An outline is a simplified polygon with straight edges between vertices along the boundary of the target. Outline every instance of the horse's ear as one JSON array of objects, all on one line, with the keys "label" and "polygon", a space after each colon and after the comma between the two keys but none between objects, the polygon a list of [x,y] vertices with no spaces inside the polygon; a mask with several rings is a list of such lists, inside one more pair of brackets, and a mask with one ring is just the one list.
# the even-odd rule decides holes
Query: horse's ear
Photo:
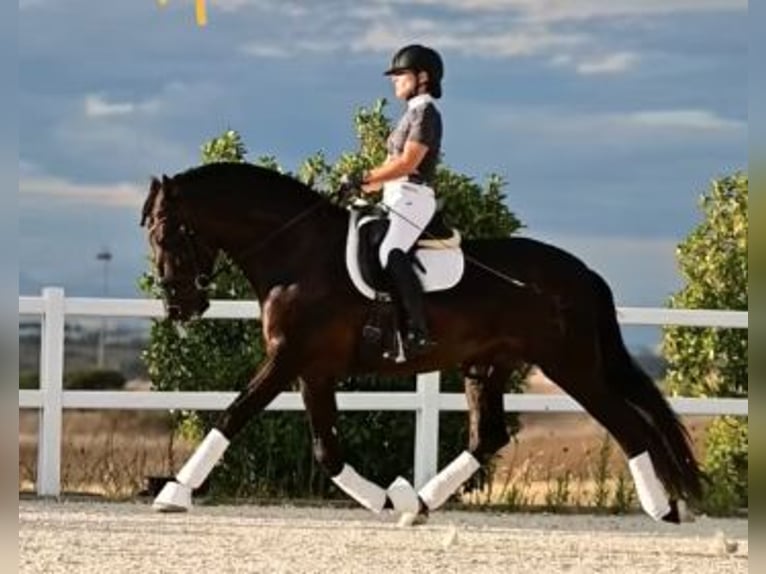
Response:
[{"label": "horse's ear", "polygon": [[142,209],[142,215],[140,224],[143,228],[147,220],[151,218],[153,207],[158,194],[162,189],[162,183],[155,177],[151,178],[149,193]]}]

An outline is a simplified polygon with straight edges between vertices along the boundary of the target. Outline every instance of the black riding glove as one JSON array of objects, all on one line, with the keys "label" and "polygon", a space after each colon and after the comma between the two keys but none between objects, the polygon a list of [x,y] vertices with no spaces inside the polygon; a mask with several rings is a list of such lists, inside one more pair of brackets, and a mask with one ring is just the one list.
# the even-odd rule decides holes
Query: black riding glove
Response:
[{"label": "black riding glove", "polygon": [[350,174],[346,174],[341,177],[340,184],[338,190],[338,196],[342,201],[346,201],[361,191],[363,183],[363,175],[360,173],[354,173]]}]

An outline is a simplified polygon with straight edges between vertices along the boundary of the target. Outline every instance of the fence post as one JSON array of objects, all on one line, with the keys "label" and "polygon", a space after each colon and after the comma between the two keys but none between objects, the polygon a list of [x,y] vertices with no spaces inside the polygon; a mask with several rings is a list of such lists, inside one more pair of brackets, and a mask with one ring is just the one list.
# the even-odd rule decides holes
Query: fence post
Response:
[{"label": "fence post", "polygon": [[58,496],[60,491],[61,440],[62,436],[62,403],[65,326],[64,290],[60,288],[43,288],[44,311],[42,321],[40,376],[40,387],[43,405],[40,417],[38,443],[37,492],[38,496]]},{"label": "fence post", "polygon": [[417,392],[419,403],[416,412],[414,466],[414,485],[417,490],[437,473],[438,465],[440,372],[430,372],[417,375]]}]

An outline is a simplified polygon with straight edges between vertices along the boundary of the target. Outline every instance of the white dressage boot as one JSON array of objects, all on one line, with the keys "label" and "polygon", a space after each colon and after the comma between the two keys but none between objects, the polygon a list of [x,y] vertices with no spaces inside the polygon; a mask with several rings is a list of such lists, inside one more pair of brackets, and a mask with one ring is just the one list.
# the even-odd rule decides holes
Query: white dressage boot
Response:
[{"label": "white dressage boot", "polygon": [[176,481],[167,482],[153,503],[153,509],[164,513],[177,512],[184,512],[190,510],[192,503],[192,491],[200,486],[223,455],[230,442],[218,429],[212,429],[191,457],[177,475]]}]

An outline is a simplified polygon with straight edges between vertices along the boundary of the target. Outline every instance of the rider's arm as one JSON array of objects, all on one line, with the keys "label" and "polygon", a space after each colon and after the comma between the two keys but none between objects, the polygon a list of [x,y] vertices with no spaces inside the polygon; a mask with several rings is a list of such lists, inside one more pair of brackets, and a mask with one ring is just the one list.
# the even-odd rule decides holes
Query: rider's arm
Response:
[{"label": "rider's arm", "polygon": [[387,162],[382,165],[367,172],[364,177],[364,191],[370,193],[378,190],[382,184],[388,181],[416,173],[417,168],[420,164],[428,151],[429,147],[422,143],[412,140],[408,140],[405,144],[401,155],[389,158]]}]

